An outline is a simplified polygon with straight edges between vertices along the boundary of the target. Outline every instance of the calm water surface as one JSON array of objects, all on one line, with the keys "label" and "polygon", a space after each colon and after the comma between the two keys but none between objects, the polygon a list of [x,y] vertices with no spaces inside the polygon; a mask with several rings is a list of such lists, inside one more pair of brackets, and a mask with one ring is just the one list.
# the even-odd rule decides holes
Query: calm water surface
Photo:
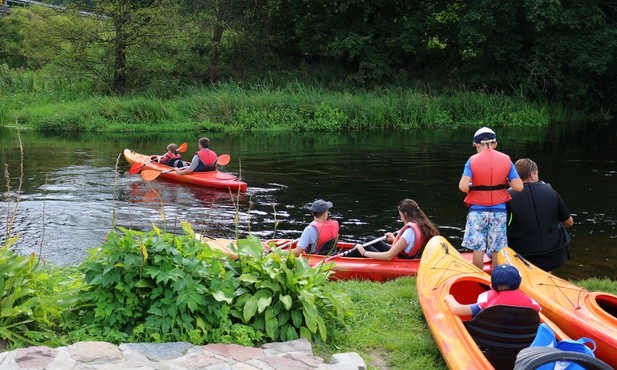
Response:
[{"label": "calm water surface", "polygon": [[[453,245],[461,246],[466,210],[458,185],[464,163],[473,152],[471,141],[475,129],[437,129],[416,131],[333,134],[276,133],[260,134],[225,134],[203,133],[211,138],[213,148],[218,154],[229,153],[233,160],[224,170],[241,176],[249,185],[248,193],[242,195],[178,184],[159,179],[149,182],[128,173],[129,164],[120,155],[124,147],[148,154],[162,154],[168,142],[188,142],[189,149],[184,156],[188,159],[197,148],[196,142],[200,134],[135,134],[48,136],[27,131],[19,132],[24,151],[23,163],[24,171],[19,203],[14,201],[20,177],[19,137],[14,129],[0,129],[0,161],[9,172],[10,182],[2,175],[0,239],[5,239],[8,225],[20,237],[14,248],[24,254],[35,252],[51,263],[70,264],[82,261],[90,248],[101,244],[112,225],[149,231],[152,224],[172,230],[180,230],[179,221],[190,221],[196,230],[211,236],[231,238],[253,234],[263,239],[278,237],[296,238],[311,217],[305,207],[317,197],[334,202],[333,216],[342,222],[342,240],[359,241],[368,235],[397,230],[400,226],[396,209],[399,200],[408,197],[415,199]],[[564,199],[575,219],[575,226],[569,230],[574,238],[570,248],[572,259],[555,273],[565,278],[607,277],[616,279],[617,243],[616,219],[617,197],[617,131],[614,123],[580,127],[555,127],[532,129],[497,129],[499,148],[513,158],[530,157],[539,164],[541,179],[552,184]]]}]

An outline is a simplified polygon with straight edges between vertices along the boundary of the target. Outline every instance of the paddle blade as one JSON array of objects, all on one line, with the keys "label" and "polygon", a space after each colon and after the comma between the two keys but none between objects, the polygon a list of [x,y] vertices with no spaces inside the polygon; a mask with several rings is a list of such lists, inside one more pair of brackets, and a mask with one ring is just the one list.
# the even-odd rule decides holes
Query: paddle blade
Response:
[{"label": "paddle blade", "polygon": [[217,165],[225,165],[229,164],[230,160],[230,155],[228,154],[223,154],[219,156],[217,160]]},{"label": "paddle blade", "polygon": [[186,142],[182,143],[178,148],[178,152],[182,152],[180,153],[186,152],[188,146]]},{"label": "paddle blade", "polygon": [[130,166],[129,173],[131,174],[135,174],[139,173],[142,168],[144,165],[143,163],[139,163],[137,162]]},{"label": "paddle blade", "polygon": [[154,170],[145,170],[141,172],[141,176],[144,181],[151,181],[157,178],[161,173],[160,171]]}]

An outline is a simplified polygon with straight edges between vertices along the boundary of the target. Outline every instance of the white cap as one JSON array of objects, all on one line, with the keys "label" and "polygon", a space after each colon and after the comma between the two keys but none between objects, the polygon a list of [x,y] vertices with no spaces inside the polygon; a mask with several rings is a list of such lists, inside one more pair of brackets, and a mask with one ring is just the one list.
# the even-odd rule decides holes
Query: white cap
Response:
[{"label": "white cap", "polygon": [[482,127],[475,132],[474,137],[473,139],[474,143],[485,143],[496,142],[496,136],[495,132],[491,129],[487,127]]}]

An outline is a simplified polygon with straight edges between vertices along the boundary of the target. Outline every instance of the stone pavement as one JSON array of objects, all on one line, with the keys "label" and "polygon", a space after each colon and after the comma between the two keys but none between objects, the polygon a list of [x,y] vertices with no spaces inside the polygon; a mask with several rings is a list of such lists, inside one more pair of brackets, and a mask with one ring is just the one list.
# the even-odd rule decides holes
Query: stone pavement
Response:
[{"label": "stone pavement", "polygon": [[145,343],[116,345],[105,342],[80,342],[66,347],[52,348],[43,346],[23,348],[0,353],[0,370],[7,370],[272,370],[285,369],[302,370],[306,369],[333,370],[366,370],[366,364],[360,356],[354,352],[333,355],[328,364],[320,357],[313,355],[311,343],[304,339],[292,341],[266,344],[258,348],[241,346],[233,344],[212,344],[198,346],[183,342],[152,344]]}]

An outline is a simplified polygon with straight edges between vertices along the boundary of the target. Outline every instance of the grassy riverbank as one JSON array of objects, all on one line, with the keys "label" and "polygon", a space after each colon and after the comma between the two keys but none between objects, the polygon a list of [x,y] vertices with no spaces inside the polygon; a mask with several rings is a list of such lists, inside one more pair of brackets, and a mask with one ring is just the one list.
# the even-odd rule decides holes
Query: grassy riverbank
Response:
[{"label": "grassy riverbank", "polygon": [[326,131],[330,132],[375,129],[407,129],[421,127],[445,127],[490,125],[494,127],[515,126],[543,126],[552,123],[603,120],[608,118],[601,114],[591,118],[587,113],[571,110],[558,104],[530,102],[521,97],[466,91],[448,91],[434,92],[429,89],[404,89],[394,87],[368,91],[361,90],[329,89],[296,82],[275,85],[267,82],[241,85],[232,83],[182,89],[171,93],[159,92],[121,97],[104,96],[93,92],[86,86],[56,79],[47,79],[31,74],[8,74],[0,78],[0,125],[14,124],[43,131],[151,132],[168,131],[206,132],[211,131]]},{"label": "grassy riverbank", "polygon": [[[359,353],[367,363],[370,369],[420,369],[424,370],[447,369],[423,316],[416,292],[416,277],[407,277],[384,283],[364,281],[337,281],[328,283],[328,287],[336,294],[343,292],[351,297],[349,308],[353,315],[327,344],[314,344],[314,349],[318,355],[328,358],[329,354],[353,351]],[[47,293],[56,297],[69,296],[69,292],[79,286],[79,275],[76,269],[68,267],[48,267],[44,270],[51,276],[46,285]],[[593,291],[603,291],[617,294],[617,282],[606,279],[586,279],[575,283]]]}]

